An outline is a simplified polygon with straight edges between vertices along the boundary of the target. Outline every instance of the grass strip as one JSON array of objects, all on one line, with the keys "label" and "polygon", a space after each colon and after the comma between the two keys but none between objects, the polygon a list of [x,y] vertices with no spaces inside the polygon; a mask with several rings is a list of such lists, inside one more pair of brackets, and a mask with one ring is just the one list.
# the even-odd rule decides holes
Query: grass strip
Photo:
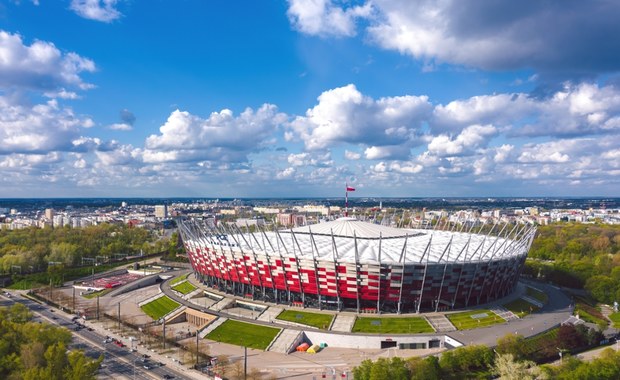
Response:
[{"label": "grass strip", "polygon": [[180,304],[166,296],[164,296],[157,299],[146,304],[141,306],[141,309],[149,316],[153,319],[157,320],[180,306]]},{"label": "grass strip", "polygon": [[506,322],[505,320],[489,310],[473,310],[471,311],[448,314],[446,316],[458,330],[465,330],[472,329],[499,324]]},{"label": "grass strip", "polygon": [[548,298],[547,294],[541,291],[528,286],[527,288],[526,286],[526,294],[531,297],[537,300],[543,304],[545,304],[548,302]]},{"label": "grass strip", "polygon": [[205,337],[209,339],[240,346],[245,346],[251,348],[265,350],[281,329],[271,327],[241,322],[229,319],[216,328]]},{"label": "grass strip", "polygon": [[357,317],[352,332],[377,333],[397,333],[406,334],[429,333],[435,332],[434,330],[425,318],[419,317],[385,317],[381,318],[373,317]]},{"label": "grass strip", "polygon": [[190,293],[197,289],[195,286],[188,281],[184,281],[172,287],[172,289],[177,291],[185,295]]},{"label": "grass strip", "polygon": [[294,322],[314,327],[321,329],[327,329],[329,326],[334,316],[330,314],[326,314],[306,312],[302,311],[290,310],[285,310],[277,316],[276,319],[287,321]]},{"label": "grass strip", "polygon": [[185,280],[186,280],[189,275],[189,273],[184,275],[183,275],[176,278],[172,280],[170,284],[173,285],[177,284]]},{"label": "grass strip", "polygon": [[98,296],[100,297],[112,291],[114,289],[103,289],[103,290],[90,293],[81,295],[83,298],[90,299],[94,298]]},{"label": "grass strip", "polygon": [[620,328],[620,312],[617,312],[613,313],[608,316],[611,321],[612,321],[613,325],[612,327],[616,328]]},{"label": "grass strip", "polygon": [[531,313],[537,312],[540,308],[537,306],[532,304],[521,298],[519,298],[503,305],[504,307],[512,312],[520,318],[522,318],[527,315]]}]

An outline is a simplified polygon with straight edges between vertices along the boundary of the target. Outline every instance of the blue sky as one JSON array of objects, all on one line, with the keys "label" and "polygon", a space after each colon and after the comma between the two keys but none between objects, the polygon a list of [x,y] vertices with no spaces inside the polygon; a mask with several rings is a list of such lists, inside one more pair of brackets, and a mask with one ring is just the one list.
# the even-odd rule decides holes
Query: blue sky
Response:
[{"label": "blue sky", "polygon": [[503,1],[341,0],[194,1],[140,0],[18,0],[0,3],[0,197],[60,197],[135,196],[256,197],[341,196],[345,181],[357,187],[355,196],[620,196],[620,4],[613,1]]}]

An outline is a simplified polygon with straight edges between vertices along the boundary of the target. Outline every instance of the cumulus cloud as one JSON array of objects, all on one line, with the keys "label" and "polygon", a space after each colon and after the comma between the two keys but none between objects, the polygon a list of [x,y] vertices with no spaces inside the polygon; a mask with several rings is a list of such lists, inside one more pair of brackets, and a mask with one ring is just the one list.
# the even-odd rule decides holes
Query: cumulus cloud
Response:
[{"label": "cumulus cloud", "polygon": [[125,123],[114,123],[109,126],[109,129],[113,130],[124,131],[130,131],[133,129],[132,125]]},{"label": "cumulus cloud", "polygon": [[348,160],[358,160],[361,158],[361,154],[359,153],[347,150],[345,150],[345,152],[344,157]]},{"label": "cumulus cloud", "polygon": [[432,66],[435,62],[455,64],[491,70],[508,70],[522,68],[533,68],[544,73],[554,72],[560,75],[585,76],[597,73],[617,71],[620,67],[620,40],[608,37],[620,34],[620,25],[617,21],[620,15],[620,4],[608,1],[590,2],[570,1],[570,6],[561,1],[542,2],[533,0],[517,4],[491,0],[472,3],[453,0],[440,1],[428,0],[373,0],[361,8],[369,10],[349,16],[354,8],[343,2],[313,0],[315,1],[289,1],[288,13],[292,23],[300,32],[308,34],[351,36],[355,34],[355,18],[364,18],[367,23],[366,31],[368,39],[384,49],[397,51]]},{"label": "cumulus cloud", "polygon": [[474,125],[464,129],[455,139],[447,135],[441,135],[434,137],[428,145],[428,150],[432,153],[442,156],[452,156],[466,154],[470,154],[477,148],[486,144],[489,139],[497,133],[496,128],[490,125],[483,126],[479,125]]},{"label": "cumulus cloud", "polygon": [[303,152],[305,153],[293,154],[289,154],[287,158],[288,163],[293,167],[308,166],[313,166],[322,167],[334,165],[331,159],[331,155],[329,152],[319,153],[311,153]]},{"label": "cumulus cloud", "polygon": [[372,13],[372,8],[370,4],[344,7],[349,4],[330,0],[288,0],[289,8],[287,12],[289,19],[293,26],[305,34],[325,36],[352,36],[356,34],[356,19],[369,17]]},{"label": "cumulus cloud", "polygon": [[46,153],[50,151],[70,151],[73,147],[72,140],[79,138],[80,127],[89,126],[90,120],[81,118],[75,115],[71,109],[60,107],[55,100],[51,100],[44,104],[39,104],[32,106],[26,106],[12,103],[4,97],[0,97],[0,154],[23,153]]},{"label": "cumulus cloud", "polygon": [[468,99],[452,101],[445,105],[438,105],[434,108],[430,126],[435,133],[458,131],[473,123],[482,123],[491,124],[506,129],[508,135],[521,136],[575,136],[602,133],[620,129],[620,93],[619,88],[611,85],[602,86],[586,82],[575,84],[567,82],[557,91],[544,98],[534,98],[521,93],[475,96]]},{"label": "cumulus cloud", "polygon": [[426,96],[404,96],[375,99],[365,96],[353,84],[345,86],[323,92],[318,98],[318,103],[315,107],[308,109],[305,116],[298,116],[291,123],[291,127],[295,134],[302,139],[307,149],[322,149],[328,146],[339,143],[372,143],[376,145],[389,145],[406,141],[411,144],[416,138],[416,130],[431,111],[432,107]]},{"label": "cumulus cloud", "polygon": [[144,157],[150,162],[185,161],[197,161],[203,159],[214,159],[222,161],[238,162],[247,160],[247,153],[263,148],[266,143],[272,141],[273,134],[278,126],[287,120],[287,116],[278,112],[275,105],[265,104],[255,111],[249,108],[242,112],[239,116],[235,116],[231,110],[225,109],[219,112],[214,112],[206,119],[193,115],[188,112],[177,110],[171,113],[167,121],[161,126],[159,135],[151,135],[146,139]]},{"label": "cumulus cloud", "polygon": [[366,149],[364,153],[366,159],[370,160],[385,159],[407,159],[410,153],[410,149],[404,145],[392,145],[390,146],[372,146]]},{"label": "cumulus cloud", "polygon": [[81,73],[95,71],[95,65],[92,60],[84,58],[73,52],[63,53],[52,43],[43,41],[36,41],[29,45],[25,45],[20,34],[12,34],[5,31],[0,31],[0,79],[0,87],[5,89],[22,88],[44,91],[50,94],[56,93],[58,97],[63,97],[71,98],[76,96],[72,93],[65,91],[64,87],[74,87],[82,89],[87,89],[93,87],[80,77]]},{"label": "cumulus cloud", "polygon": [[120,18],[123,15],[115,8],[119,0],[71,0],[70,9],[74,11],[78,15],[84,18],[107,23],[111,22]]}]

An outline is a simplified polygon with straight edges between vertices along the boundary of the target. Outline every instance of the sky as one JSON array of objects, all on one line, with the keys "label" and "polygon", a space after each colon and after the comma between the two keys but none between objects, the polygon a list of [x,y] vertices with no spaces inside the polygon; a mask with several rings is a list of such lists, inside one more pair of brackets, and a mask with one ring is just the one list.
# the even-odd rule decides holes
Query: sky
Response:
[{"label": "sky", "polygon": [[620,196],[620,2],[613,0],[525,0],[517,2],[497,0],[261,0],[0,0],[0,197],[343,197],[346,183],[356,188],[355,197],[443,197]]}]

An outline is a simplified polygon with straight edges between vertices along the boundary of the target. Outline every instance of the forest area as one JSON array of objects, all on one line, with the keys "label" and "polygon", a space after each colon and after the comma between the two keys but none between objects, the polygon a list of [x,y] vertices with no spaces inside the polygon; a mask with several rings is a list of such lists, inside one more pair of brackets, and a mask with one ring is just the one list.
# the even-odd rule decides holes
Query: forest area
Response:
[{"label": "forest area", "polygon": [[543,280],[549,281],[561,286],[588,290],[596,301],[612,305],[615,300],[620,301],[620,226],[614,225],[565,223],[540,226],[529,253],[524,274]]},{"label": "forest area", "polygon": [[31,228],[16,230],[0,230],[0,273],[15,272],[18,267],[22,273],[45,270],[51,261],[69,267],[80,265],[83,258],[96,258],[96,256],[111,258],[118,254],[135,255],[141,252],[145,254],[160,252],[168,249],[168,240],[158,240],[154,232],[140,228],[131,228],[122,224],[103,224],[81,228],[64,227],[60,228]]},{"label": "forest area", "polygon": [[55,327],[49,324],[33,322],[31,312],[23,305],[18,303],[8,308],[0,306],[0,377],[7,379],[40,380],[94,380],[103,357],[96,360],[86,357],[82,351],[68,349],[71,342],[71,334],[69,330],[59,327]]}]

